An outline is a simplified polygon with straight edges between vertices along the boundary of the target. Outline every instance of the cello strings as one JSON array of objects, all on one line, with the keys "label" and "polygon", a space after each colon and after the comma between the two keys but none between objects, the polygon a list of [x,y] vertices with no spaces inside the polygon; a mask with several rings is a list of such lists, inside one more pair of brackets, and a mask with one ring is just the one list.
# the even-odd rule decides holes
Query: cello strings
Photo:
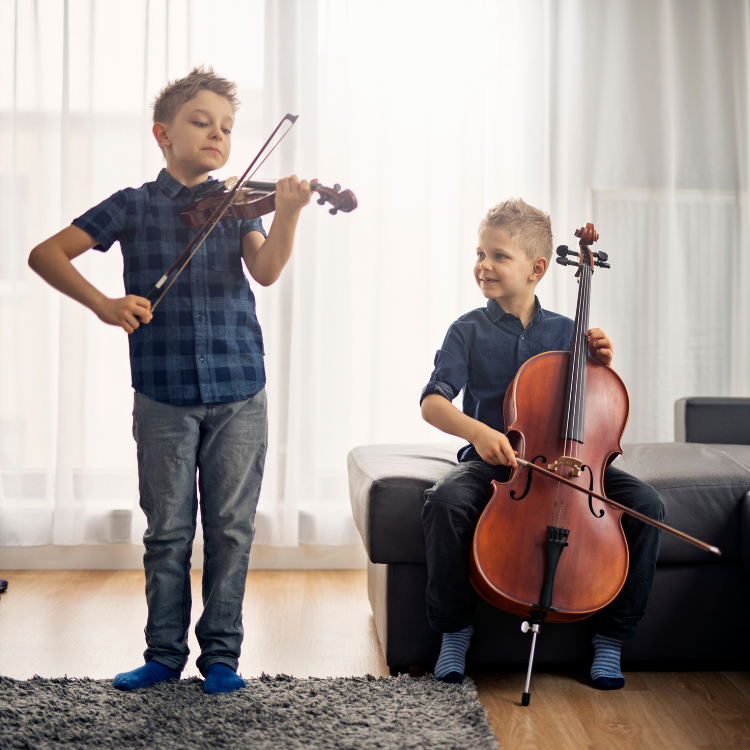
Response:
[{"label": "cello strings", "polygon": [[[582,426],[583,416],[581,412],[585,397],[584,388],[584,382],[586,363],[585,331],[588,323],[588,310],[590,298],[590,269],[581,249],[581,258],[579,282],[579,289],[571,366],[572,371],[568,401],[569,406],[566,418],[566,425],[563,454],[579,460],[581,448],[574,436]],[[563,529],[567,520],[569,504],[568,497],[568,487],[564,486],[560,512],[564,503]],[[562,477],[562,465],[559,472]]]},{"label": "cello strings", "polygon": [[[585,377],[587,365],[587,341],[585,337],[585,332],[588,328],[588,322],[590,306],[591,282],[592,270],[588,262],[584,262],[581,267],[582,276],[581,280],[583,285],[581,292],[582,300],[579,336],[579,350],[577,356],[578,381],[575,393],[575,413],[576,417],[575,424],[576,432],[583,429],[585,394]],[[573,457],[580,461],[582,450],[581,444],[577,440],[573,440]]]},{"label": "cello strings", "polygon": [[[578,368],[578,354],[580,339],[579,330],[581,315],[581,290],[579,286],[576,315],[576,325],[574,329],[570,359],[570,373],[566,403],[565,426],[563,444],[563,456],[568,454],[571,428],[575,421],[575,409],[576,401],[575,396]],[[567,487],[563,487],[560,502],[560,508],[555,526],[559,526],[559,518],[562,514],[567,495]],[[559,474],[562,478],[563,466],[558,467]],[[556,497],[560,495],[560,482]]]},{"label": "cello strings", "polygon": [[[568,439],[568,434],[570,430],[572,403],[572,394],[575,372],[577,337],[576,329],[574,329],[572,340],[572,346],[570,352],[570,375],[568,385],[568,392],[566,400],[564,417],[565,421],[565,425],[563,443],[563,455],[567,453]],[[562,507],[565,494],[565,488],[563,488],[563,498],[560,498],[561,487],[561,483],[558,483],[553,511],[553,526],[559,526],[559,517],[562,512]],[[576,325],[579,319],[580,305],[580,293],[577,300]],[[557,511],[558,499],[560,504],[560,512],[555,519],[555,512]],[[562,467],[558,467],[561,477],[562,475]]]}]

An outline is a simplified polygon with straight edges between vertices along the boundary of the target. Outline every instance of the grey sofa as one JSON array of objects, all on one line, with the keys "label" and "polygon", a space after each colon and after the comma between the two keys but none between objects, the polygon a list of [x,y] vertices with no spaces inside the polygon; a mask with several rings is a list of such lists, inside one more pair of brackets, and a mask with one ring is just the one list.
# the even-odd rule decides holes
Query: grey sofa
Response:
[{"label": "grey sofa", "polygon": [[[678,401],[675,406],[677,443],[624,444],[624,453],[614,464],[656,487],[666,506],[666,523],[721,548],[723,556],[716,558],[663,532],[653,591],[637,637],[623,644],[623,661],[679,660],[750,660],[750,640],[746,636],[750,611],[750,399],[691,398]],[[368,592],[381,645],[392,675],[407,670],[410,665],[433,666],[439,652],[440,635],[428,627],[425,598],[427,575],[421,513],[424,492],[457,462],[453,450],[433,445],[372,445],[355,448],[348,456],[350,495],[355,520],[368,554]],[[475,632],[467,658],[469,664],[526,664],[531,639],[520,631],[520,618],[497,610],[477,597]],[[568,624],[543,624],[537,646],[536,663],[570,662],[591,658],[592,620]]]}]

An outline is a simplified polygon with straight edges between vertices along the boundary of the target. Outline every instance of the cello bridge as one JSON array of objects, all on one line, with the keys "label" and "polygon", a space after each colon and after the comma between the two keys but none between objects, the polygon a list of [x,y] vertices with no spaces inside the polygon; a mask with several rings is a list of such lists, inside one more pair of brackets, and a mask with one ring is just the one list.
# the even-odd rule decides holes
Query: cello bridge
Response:
[{"label": "cello bridge", "polygon": [[571,475],[575,477],[579,476],[583,465],[581,461],[575,458],[567,456],[560,456],[553,464],[548,464],[547,469],[550,471],[556,471],[559,467],[566,466],[571,467]]}]

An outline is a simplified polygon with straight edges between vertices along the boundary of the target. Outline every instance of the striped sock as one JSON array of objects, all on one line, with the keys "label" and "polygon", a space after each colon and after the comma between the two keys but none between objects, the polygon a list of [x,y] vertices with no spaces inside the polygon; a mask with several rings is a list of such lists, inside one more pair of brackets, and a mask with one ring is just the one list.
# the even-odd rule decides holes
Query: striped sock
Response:
[{"label": "striped sock", "polygon": [[471,637],[474,632],[474,628],[470,625],[456,633],[443,633],[442,644],[440,654],[434,670],[434,676],[441,681],[448,683],[461,683],[464,677],[466,653],[469,647]]},{"label": "striped sock", "polygon": [[595,686],[602,690],[620,689],[624,686],[625,680],[620,669],[620,663],[622,640],[603,636],[596,634],[592,640],[595,650],[595,655],[590,674]]}]

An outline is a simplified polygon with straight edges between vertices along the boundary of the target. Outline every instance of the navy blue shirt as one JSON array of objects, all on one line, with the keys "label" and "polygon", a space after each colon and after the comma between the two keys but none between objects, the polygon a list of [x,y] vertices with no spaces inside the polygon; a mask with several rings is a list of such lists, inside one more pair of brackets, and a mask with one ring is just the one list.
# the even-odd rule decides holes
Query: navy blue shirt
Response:
[{"label": "navy blue shirt", "polygon": [[[260,218],[249,220],[224,219],[219,223],[159,304],[150,323],[141,325],[129,337],[132,384],[136,391],[160,402],[178,405],[226,402],[252,397],[265,386],[264,354],[261,330],[256,317],[254,296],[242,269],[242,237],[252,231],[264,232]],[[119,191],[72,222],[99,242],[95,249],[105,251],[119,240],[124,260],[124,280],[126,293],[144,297],[181,253],[198,230],[185,228],[179,211],[192,200],[193,191],[176,180],[162,169],[156,180],[137,188],[127,188]]]},{"label": "navy blue shirt", "polygon": [[[433,370],[429,382],[422,392],[420,403],[428,394],[437,393],[452,401],[463,390],[463,413],[500,432],[504,432],[503,404],[505,392],[521,366],[534,355],[550,351],[569,351],[574,325],[570,318],[542,309],[535,296],[537,313],[525,330],[518,317],[504,311],[495,300],[489,300],[485,308],[478,308],[462,316],[450,326],[442,346],[436,353]],[[477,451],[470,443],[458,452],[459,462],[480,459]]]}]

